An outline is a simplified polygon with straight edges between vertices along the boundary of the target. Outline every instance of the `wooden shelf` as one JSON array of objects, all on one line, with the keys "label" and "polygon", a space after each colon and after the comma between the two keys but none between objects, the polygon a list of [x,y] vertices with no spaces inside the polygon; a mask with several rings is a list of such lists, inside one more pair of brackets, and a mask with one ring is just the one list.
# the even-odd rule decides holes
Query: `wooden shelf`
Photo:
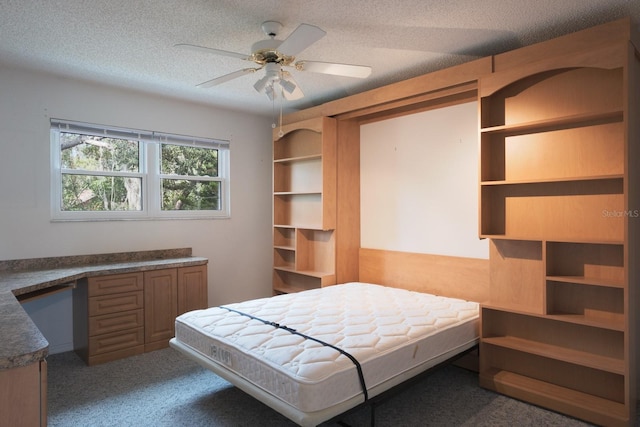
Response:
[{"label": "wooden shelf", "polygon": [[544,357],[601,370],[620,375],[624,375],[624,361],[619,359],[597,355],[588,352],[578,351],[558,346],[515,337],[505,336],[503,337],[487,337],[483,338],[483,342],[489,344],[524,352]]},{"label": "wooden shelf", "polygon": [[290,229],[295,230],[299,229],[312,230],[325,231],[334,230],[332,229],[325,229],[320,226],[321,225],[314,224],[274,224],[273,228]]},{"label": "wooden shelf", "polygon": [[549,314],[533,313],[530,311],[512,307],[507,307],[497,304],[483,304],[481,308],[496,311],[504,311],[513,314],[550,320],[565,323],[572,323],[577,325],[620,332],[624,332],[624,324],[620,322],[599,320],[587,319],[584,315],[570,314],[562,314],[558,313],[554,314]]},{"label": "wooden shelf", "polygon": [[[492,234],[479,234],[479,238],[484,239],[500,240],[521,241],[528,241],[549,242],[553,241],[558,243],[558,239],[550,240],[542,239],[538,238],[534,238],[530,236],[518,235]],[[563,243],[591,244],[614,245],[623,245],[625,241],[621,240],[597,240],[572,238],[562,240]]]},{"label": "wooden shelf", "polygon": [[336,119],[320,117],[302,122],[286,125],[283,135],[274,133],[273,186],[273,228],[274,261],[273,288],[275,293],[296,292],[328,285],[335,282],[335,235],[334,231],[336,223]]},{"label": "wooden shelf", "polygon": [[572,181],[574,186],[580,181],[607,179],[624,177],[624,122],[618,121],[610,123],[595,123],[575,128],[569,127],[560,129],[540,130],[530,133],[523,132],[514,134],[500,133],[482,133],[480,149],[482,154],[481,171],[481,179],[483,183],[527,184],[536,183]]},{"label": "wooden shelf", "polygon": [[497,133],[504,134],[535,133],[551,129],[555,130],[565,128],[573,128],[581,126],[590,126],[594,124],[608,123],[622,121],[623,117],[623,110],[612,110],[614,111],[595,112],[585,113],[528,122],[494,126],[481,128],[481,133],[486,134],[493,134]]},{"label": "wooden shelf", "polygon": [[[490,299],[481,309],[480,380],[481,386],[600,425],[631,426],[636,420],[637,369],[638,349],[632,345],[637,339],[640,323],[633,314],[639,303],[638,278],[634,265],[640,228],[630,215],[638,206],[637,171],[639,124],[629,118],[638,117],[640,102],[629,102],[630,93],[637,93],[640,79],[640,59],[632,49],[622,50],[629,42],[630,22],[626,22],[617,42],[611,39],[596,52],[577,41],[587,33],[599,40],[609,31],[597,29],[563,39],[544,42],[546,46],[495,56],[496,71],[480,78],[479,89],[480,114],[479,235],[490,240]],[[517,67],[509,68],[507,58],[517,58]]]},{"label": "wooden shelf", "polygon": [[320,279],[330,277],[334,275],[334,273],[330,272],[315,271],[309,270],[297,270],[293,267],[279,266],[274,266],[274,269],[277,270],[295,274],[297,274],[311,277],[320,278]]},{"label": "wooden shelf", "polygon": [[580,240],[589,241],[624,241],[625,220],[623,216],[606,216],[605,211],[623,212],[625,208],[624,183],[622,179],[606,179],[602,180],[571,181],[481,186],[481,212],[480,235],[485,236],[495,235],[520,239],[571,241]]},{"label": "wooden shelf", "polygon": [[275,192],[273,193],[275,197],[283,196],[288,197],[286,196],[307,195],[318,195],[318,196],[322,195],[322,191],[299,191],[295,192],[292,191],[288,192]]},{"label": "wooden shelf", "polygon": [[318,160],[322,159],[322,155],[320,154],[312,154],[310,155],[303,156],[284,158],[278,159],[274,159],[274,163],[285,163],[301,162],[305,161]]},{"label": "wooden shelf", "polygon": [[547,184],[571,182],[595,181],[606,180],[622,180],[624,176],[621,174],[613,174],[611,175],[587,176],[552,178],[524,180],[490,180],[480,182],[481,186],[499,186],[518,185],[516,186],[531,184]]},{"label": "wooden shelf", "polygon": [[624,332],[624,323],[622,319],[620,321],[608,320],[598,320],[584,316],[586,315],[572,314],[563,314],[558,313],[554,314],[547,314],[546,318],[557,321],[570,323],[602,329],[612,330],[613,331]]},{"label": "wooden shelf", "polygon": [[479,378],[481,386],[496,391],[507,394],[519,399],[531,402],[535,404],[601,425],[628,425],[631,421],[627,415],[627,411],[624,404],[577,391],[504,370],[493,369],[486,372],[481,372]]},{"label": "wooden shelf", "polygon": [[550,281],[595,286],[607,287],[620,289],[624,289],[625,285],[624,281],[598,277],[570,276],[547,276],[545,280]]}]

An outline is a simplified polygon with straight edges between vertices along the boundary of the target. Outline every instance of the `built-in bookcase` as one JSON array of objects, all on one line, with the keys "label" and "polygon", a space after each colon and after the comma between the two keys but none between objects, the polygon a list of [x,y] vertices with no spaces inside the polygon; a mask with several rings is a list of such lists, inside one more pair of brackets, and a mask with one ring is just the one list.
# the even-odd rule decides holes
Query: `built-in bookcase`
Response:
[{"label": "built-in bookcase", "polygon": [[628,100],[638,78],[638,55],[625,39],[591,55],[578,51],[554,61],[548,58],[512,69],[501,70],[480,79],[480,236],[490,239],[491,298],[482,308],[480,363],[480,382],[482,386],[601,425],[632,425],[635,420],[636,392],[637,321],[634,313],[638,299],[635,269],[637,261],[630,258],[637,241],[637,185],[630,171],[637,167],[637,123],[637,103]]},{"label": "built-in bookcase", "polygon": [[273,160],[273,224],[274,266],[273,285],[274,293],[288,293],[335,284],[336,167],[336,124],[333,118],[319,118],[288,125],[274,131]]}]

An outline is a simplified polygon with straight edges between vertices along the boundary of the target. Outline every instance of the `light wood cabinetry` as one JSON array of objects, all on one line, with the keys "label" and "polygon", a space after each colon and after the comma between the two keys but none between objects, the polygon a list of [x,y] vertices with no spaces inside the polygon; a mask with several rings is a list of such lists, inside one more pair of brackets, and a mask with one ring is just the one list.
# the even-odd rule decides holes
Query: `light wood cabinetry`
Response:
[{"label": "light wood cabinetry", "polygon": [[161,269],[141,272],[100,276],[87,278],[86,285],[81,283],[74,291],[74,345],[78,354],[90,365],[97,364],[167,347],[169,339],[174,336],[174,324],[176,316],[184,311],[207,307],[207,279],[206,264],[197,266]]},{"label": "light wood cabinetry", "polygon": [[629,254],[636,253],[639,215],[637,174],[638,130],[631,117],[640,117],[637,103],[628,97],[639,77],[638,56],[626,38],[599,50],[579,51],[551,60],[540,51],[540,61],[535,57],[519,67],[500,70],[480,80],[480,236],[490,239],[490,302],[482,307],[480,385],[600,425],[632,425],[635,420],[638,324],[635,315],[638,305],[636,262]]},{"label": "light wood cabinetry", "polygon": [[28,365],[0,371],[0,426],[15,426],[34,427],[47,425],[47,363],[45,359]]},{"label": "light wood cabinetry", "polygon": [[78,352],[90,366],[108,361],[143,353],[144,349],[144,291],[143,273],[132,273],[105,276],[91,277],[87,279],[86,286],[80,286],[74,292],[74,311],[77,316],[74,320],[74,341]]},{"label": "light wood cabinetry", "polygon": [[177,304],[178,310],[177,315],[190,311],[198,309],[203,309],[208,307],[208,291],[207,287],[208,281],[206,266],[193,266],[189,267],[182,267],[177,269]]},{"label": "light wood cabinetry", "polygon": [[145,309],[144,314],[145,320],[144,333],[145,351],[152,351],[161,348],[166,347],[166,343],[174,336],[174,323],[177,316],[177,299],[178,295],[177,276],[177,269],[163,269],[144,272],[144,303]]},{"label": "light wood cabinetry", "polygon": [[319,118],[288,125],[274,131],[273,154],[273,232],[274,262],[273,285],[274,293],[286,293],[335,284],[335,235],[336,213],[336,121],[330,118]]}]

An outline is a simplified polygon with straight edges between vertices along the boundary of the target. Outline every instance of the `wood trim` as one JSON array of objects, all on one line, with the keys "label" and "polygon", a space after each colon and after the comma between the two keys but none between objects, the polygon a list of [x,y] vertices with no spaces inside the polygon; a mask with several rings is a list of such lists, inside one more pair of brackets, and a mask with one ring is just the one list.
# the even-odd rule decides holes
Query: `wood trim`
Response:
[{"label": "wood trim", "polygon": [[477,82],[475,81],[411,97],[396,101],[370,107],[336,116],[336,118],[343,120],[345,119],[358,118],[361,124],[417,113],[430,110],[477,100]]},{"label": "wood trim", "polygon": [[288,124],[285,124],[281,127],[279,126],[272,131],[273,135],[273,140],[277,141],[284,136],[291,132],[295,130],[302,130],[300,129],[310,130],[317,133],[322,133],[326,125],[323,117],[314,117],[309,118],[296,122],[287,121]]},{"label": "wood trim", "polygon": [[[640,209],[640,99],[640,56],[637,49],[640,43],[636,44],[631,43],[628,48],[629,52],[628,74],[624,77],[626,85],[625,98],[626,109],[625,120],[627,127],[625,150],[627,162],[625,166],[625,193],[627,198],[624,208],[635,216],[626,219],[625,226],[626,241],[624,259],[627,275],[627,300],[625,304],[628,326],[630,332],[627,336],[629,352],[628,356],[629,360],[628,380],[634,384],[630,389],[628,398],[630,402],[636,402],[640,397],[638,388],[640,384],[640,336],[640,315],[637,309],[640,305],[640,270],[637,265],[637,261],[640,257],[640,219],[636,216]],[[638,32],[632,33],[637,36]]]},{"label": "wood trim", "polygon": [[528,46],[494,56],[494,67],[497,72],[504,70],[530,65],[538,61],[550,59],[557,60],[577,52],[588,52],[611,46],[621,40],[629,40],[631,36],[631,25],[630,18],[626,18],[604,24]]},{"label": "wood trim", "polygon": [[486,302],[489,298],[489,260],[449,256],[360,248],[359,281],[373,283],[415,291],[429,293],[479,302]]},{"label": "wood trim", "polygon": [[561,57],[550,57],[529,63],[526,67],[508,68],[498,70],[489,76],[484,77],[480,83],[480,96],[483,97],[489,96],[518,80],[540,73],[552,70],[566,69],[574,67],[589,67],[609,69],[617,68],[623,66],[627,57],[628,41],[619,42],[597,49],[593,49],[586,51],[575,51]]},{"label": "wood trim", "polygon": [[340,142],[337,147],[337,192],[336,196],[337,206],[336,231],[336,282],[341,283],[358,280],[358,253],[360,246],[360,123],[356,120],[338,120],[338,138]]},{"label": "wood trim", "polygon": [[[486,57],[429,73],[402,81],[329,102],[324,104],[287,115],[283,119],[287,124],[322,116],[331,117],[388,104],[385,110],[396,108],[399,101],[463,84],[477,81],[479,77],[492,72],[492,57]],[[408,104],[414,104],[411,100]]]}]

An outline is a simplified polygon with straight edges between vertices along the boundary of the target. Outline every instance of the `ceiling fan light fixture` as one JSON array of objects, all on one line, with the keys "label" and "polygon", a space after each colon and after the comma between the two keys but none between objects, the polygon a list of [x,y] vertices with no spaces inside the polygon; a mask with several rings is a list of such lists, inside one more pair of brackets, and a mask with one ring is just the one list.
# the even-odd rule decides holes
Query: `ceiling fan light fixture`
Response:
[{"label": "ceiling fan light fixture", "polygon": [[281,78],[279,82],[283,89],[287,91],[289,94],[293,93],[297,86],[292,82]]},{"label": "ceiling fan light fixture", "polygon": [[254,85],[255,90],[260,93],[264,91],[267,84],[268,82],[269,84],[270,79],[268,75],[265,75],[257,81]]},{"label": "ceiling fan light fixture", "polygon": [[274,101],[274,100],[276,97],[276,92],[275,92],[273,84],[269,84],[265,89],[265,93],[269,99],[270,101]]},{"label": "ceiling fan light fixture", "polygon": [[[276,63],[267,63],[264,68],[265,70],[265,75],[254,84],[254,89],[260,93],[265,92],[271,101],[275,96],[274,84],[278,83],[282,84],[282,81],[280,77],[281,69],[280,65]],[[288,86],[291,90],[291,91],[295,90],[296,85],[290,82]]]}]

